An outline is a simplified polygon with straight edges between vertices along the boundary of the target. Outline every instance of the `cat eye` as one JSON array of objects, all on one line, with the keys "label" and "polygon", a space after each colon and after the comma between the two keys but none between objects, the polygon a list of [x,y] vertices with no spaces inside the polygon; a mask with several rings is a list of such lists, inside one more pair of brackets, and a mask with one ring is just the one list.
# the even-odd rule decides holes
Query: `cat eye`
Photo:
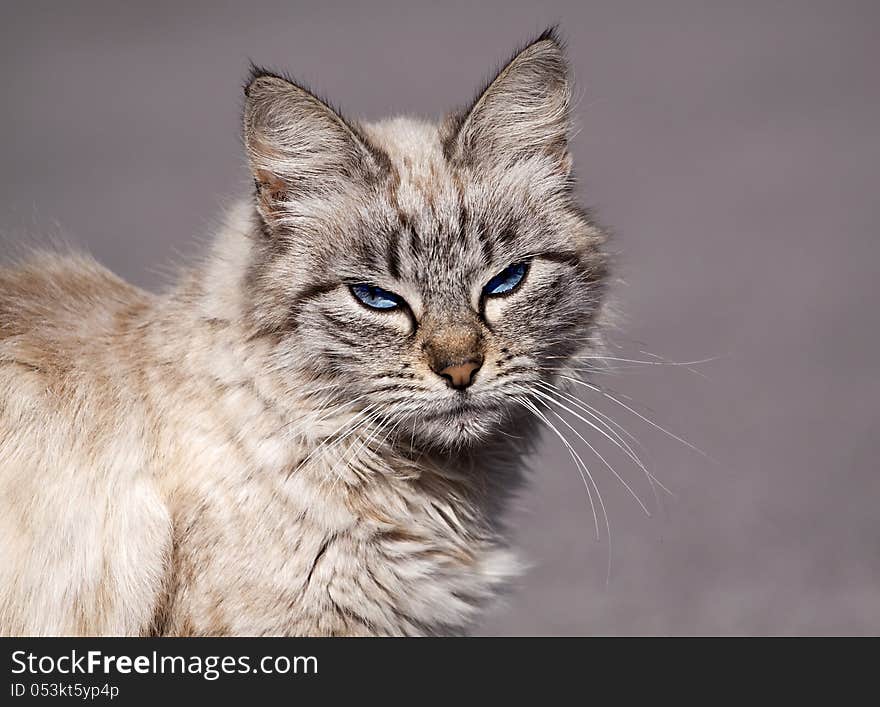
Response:
[{"label": "cat eye", "polygon": [[394,293],[369,284],[356,284],[350,286],[350,290],[354,297],[366,306],[373,309],[380,310],[391,310],[399,308],[404,305],[404,300]]},{"label": "cat eye", "polygon": [[497,296],[509,294],[518,287],[523,280],[528,270],[528,265],[523,262],[512,264],[490,279],[483,289],[484,296]]}]

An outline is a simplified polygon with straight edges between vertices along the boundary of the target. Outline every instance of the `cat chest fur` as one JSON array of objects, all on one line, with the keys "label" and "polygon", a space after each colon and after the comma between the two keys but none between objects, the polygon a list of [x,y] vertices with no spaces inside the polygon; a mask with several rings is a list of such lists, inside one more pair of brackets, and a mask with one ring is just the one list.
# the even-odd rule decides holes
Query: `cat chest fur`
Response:
[{"label": "cat chest fur", "polygon": [[[155,474],[171,518],[171,536],[151,632],[170,635],[412,635],[460,633],[473,623],[478,613],[516,571],[516,562],[505,548],[484,508],[483,480],[493,469],[460,469],[454,459],[441,464],[428,455],[404,457],[365,433],[351,435],[340,442],[331,434],[345,424],[346,418],[328,419],[289,396],[281,399],[246,362],[262,353],[254,342],[243,352],[227,344],[225,332],[193,326],[198,335],[183,365],[178,379],[157,367],[146,375],[154,381],[149,414],[163,421]],[[148,332],[146,347],[161,347]]]},{"label": "cat chest fur", "polygon": [[449,480],[382,476],[365,479],[354,489],[331,470],[332,461],[319,459],[280,474],[241,473],[218,474],[228,480],[198,492],[194,489],[176,494],[177,509],[173,511],[174,540],[166,592],[155,631],[172,635],[411,635],[461,633],[516,568],[512,557],[500,547],[493,532],[468,509],[455,509],[456,494],[449,498]]}]

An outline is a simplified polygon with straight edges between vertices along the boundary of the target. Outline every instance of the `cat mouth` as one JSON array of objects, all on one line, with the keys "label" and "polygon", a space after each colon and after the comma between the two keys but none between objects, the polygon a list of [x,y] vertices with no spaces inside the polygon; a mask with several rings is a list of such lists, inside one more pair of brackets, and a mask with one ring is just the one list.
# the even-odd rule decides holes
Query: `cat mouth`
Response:
[{"label": "cat mouth", "polygon": [[423,415],[422,419],[426,421],[451,421],[461,417],[465,417],[499,412],[502,408],[501,404],[485,402],[478,403],[471,400],[464,399],[455,402],[440,410]]}]

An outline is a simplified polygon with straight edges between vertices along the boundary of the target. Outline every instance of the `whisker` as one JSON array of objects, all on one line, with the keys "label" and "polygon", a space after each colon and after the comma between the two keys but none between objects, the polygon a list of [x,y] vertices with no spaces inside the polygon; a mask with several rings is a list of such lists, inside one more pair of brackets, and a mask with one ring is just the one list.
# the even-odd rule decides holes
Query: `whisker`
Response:
[{"label": "whisker", "polygon": [[[545,381],[539,381],[538,384],[547,389],[563,397],[601,423],[604,424],[606,429],[613,434],[622,443],[626,443],[620,433],[631,439],[636,445],[642,446],[637,438],[616,421],[573,395],[569,394],[553,384]],[[616,430],[620,430],[619,434]]]},{"label": "whisker", "polygon": [[[336,474],[337,478],[334,482],[341,479],[341,475],[336,471],[340,464],[345,462],[344,466],[348,467],[351,470],[360,478],[362,478],[352,464],[362,450],[368,443],[375,432],[373,429],[364,439],[360,441],[360,447],[356,440],[349,449],[343,452],[334,464],[331,469]],[[347,438],[358,429],[372,426],[375,421],[384,417],[383,412],[377,408],[357,426],[346,435]],[[338,447],[341,440],[334,446]]]},{"label": "whisker", "polygon": [[596,493],[599,505],[601,509],[608,541],[607,556],[606,587],[610,583],[612,564],[612,537],[610,521],[600,490],[588,468],[580,456],[564,436],[540,411],[537,406],[526,398],[519,402],[528,408],[555,433],[567,448],[579,471],[582,479],[587,489],[593,511],[594,522],[597,540],[600,538],[598,522],[587,478],[591,483]]},{"label": "whisker", "polygon": [[[652,515],[644,503],[631,487],[588,440],[584,436],[562,417],[557,413],[552,413],[561,420],[602,462],[621,483],[649,517]],[[551,397],[536,390],[535,393],[573,414],[586,421],[569,408]],[[604,432],[597,427],[590,425],[604,434]],[[609,439],[613,439],[606,434]]]},{"label": "whisker", "polygon": [[[596,489],[598,495],[599,493],[591,474],[579,455],[562,433],[558,431],[531,401],[514,396],[514,400],[538,417],[538,419],[548,426],[561,441],[571,456],[580,474],[587,491],[593,517],[596,536],[598,541],[600,538],[599,523],[591,489],[590,482]],[[524,390],[528,394],[530,391]]]},{"label": "whisker", "polygon": [[716,361],[720,357],[710,357],[702,359],[681,362],[662,359],[661,357],[642,351],[639,352],[661,360],[645,361],[645,360],[620,357],[607,356],[598,354],[586,355],[578,355],[569,357],[565,356],[548,356],[547,359],[560,359],[587,360],[610,361],[621,362],[644,365],[682,367],[693,366]]},{"label": "whisker", "polygon": [[[555,400],[548,397],[553,402],[567,411],[585,423],[608,439],[613,444],[623,451],[634,463],[648,473],[649,473],[642,463],[638,456],[633,453],[631,454],[627,449],[628,445],[622,444],[616,439],[607,432],[603,429],[581,415]],[[547,397],[545,394],[535,390],[536,393]]]},{"label": "whisker", "polygon": [[611,440],[645,475],[652,488],[656,504],[659,508],[660,502],[656,492],[657,485],[666,493],[675,498],[675,496],[648,468],[631,446],[612,426],[619,428],[623,433],[633,440],[635,444],[641,446],[640,442],[630,433],[612,418],[575,397],[560,390],[551,384],[542,381],[538,383],[551,390],[552,393],[563,398],[592,417],[608,431],[615,439]]},{"label": "whisker", "polygon": [[683,365],[687,371],[709,381],[709,377],[704,373],[692,367],[692,366],[704,363],[713,362],[719,359],[721,357],[713,357],[702,360],[692,362],[676,363],[656,354],[654,354],[645,350],[639,350],[639,353],[656,359],[660,362],[669,365]]},{"label": "whisker", "polygon": [[334,446],[344,439],[353,431],[359,427],[360,423],[351,428],[341,437],[334,440],[334,438],[346,428],[354,423],[368,412],[376,407],[375,405],[369,405],[349,418],[339,428],[329,435],[320,443],[292,470],[291,474],[297,471],[320,451],[328,449],[327,445],[332,442]]},{"label": "whisker", "polygon": [[303,420],[301,416],[285,423],[275,431],[275,434],[284,432],[286,435],[291,436],[308,427],[323,421],[344,409],[349,408],[355,403],[368,396],[364,394],[349,400],[333,405],[320,406],[312,412],[320,415],[315,419],[307,419]]},{"label": "whisker", "polygon": [[686,440],[664,428],[657,423],[638,412],[601,388],[578,378],[574,378],[566,376],[560,376],[560,377],[588,388],[599,393],[613,402],[622,407],[643,421],[702,456],[716,464],[719,463],[704,451]]}]

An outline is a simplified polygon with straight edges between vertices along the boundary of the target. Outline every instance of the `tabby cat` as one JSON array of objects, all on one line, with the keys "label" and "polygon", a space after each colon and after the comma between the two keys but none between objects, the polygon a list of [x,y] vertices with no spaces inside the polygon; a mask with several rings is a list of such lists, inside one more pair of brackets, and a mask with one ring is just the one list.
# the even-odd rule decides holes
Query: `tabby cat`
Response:
[{"label": "tabby cat", "polygon": [[44,252],[0,270],[0,633],[7,635],[430,635],[464,633],[519,568],[504,540],[502,514],[523,473],[523,462],[541,424],[536,392],[573,358],[597,347],[607,269],[603,234],[575,201],[569,149],[571,89],[563,47],[550,30],[519,51],[469,107],[437,124],[404,117],[363,124],[350,121],[290,79],[255,67],[245,90],[243,137],[255,187],[251,196],[233,207],[209,252],[164,294],[151,294],[127,284],[86,256]]}]

